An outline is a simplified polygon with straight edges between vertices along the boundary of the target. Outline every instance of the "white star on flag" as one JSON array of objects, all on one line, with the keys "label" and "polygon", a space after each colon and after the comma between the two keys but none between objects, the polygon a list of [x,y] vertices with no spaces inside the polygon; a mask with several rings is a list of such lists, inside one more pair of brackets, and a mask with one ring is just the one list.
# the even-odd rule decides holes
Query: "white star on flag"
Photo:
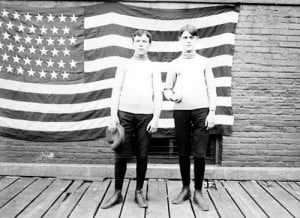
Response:
[{"label": "white star on flag", "polygon": [[48,29],[44,27],[44,24],[41,29],[40,28],[41,34],[46,34],[47,30]]},{"label": "white star on flag", "polygon": [[21,37],[17,34],[14,36],[14,38],[16,42],[20,42]]},{"label": "white star on flag", "polygon": [[54,40],[50,37],[50,38],[46,40],[48,43],[48,45],[53,45]]},{"label": "white star on flag", "polygon": [[25,64],[26,66],[28,64],[29,66],[31,61],[27,56],[25,60],[24,58]]},{"label": "white star on flag", "polygon": [[76,17],[73,13],[72,17],[69,18],[71,18],[71,22],[77,22],[78,17]]},{"label": "white star on flag", "polygon": [[68,72],[67,74],[65,70],[63,74],[62,73],[63,79],[68,79],[69,75]]},{"label": "white star on flag", "polygon": [[11,21],[9,21],[9,23],[7,25],[7,29],[12,29],[14,25],[11,23]]},{"label": "white star on flag", "polygon": [[20,14],[16,13],[18,12],[16,10],[14,14],[13,15],[14,20],[15,19],[19,19],[20,18]]},{"label": "white star on flag", "polygon": [[23,75],[24,71],[22,67],[20,66],[17,70],[17,74],[19,74]]},{"label": "white star on flag", "polygon": [[16,55],[17,56],[13,57],[13,61],[17,63],[19,63],[20,58]]},{"label": "white star on flag", "polygon": [[25,16],[24,14],[25,18],[25,21],[28,21],[26,20],[31,21],[31,17],[32,17],[28,12]]},{"label": "white star on flag", "polygon": [[4,32],[3,35],[4,39],[9,39],[9,34],[6,32]]},{"label": "white star on flag", "polygon": [[30,48],[29,49],[31,55],[32,53],[35,54],[36,50],[33,46]]},{"label": "white star on flag", "polygon": [[39,15],[35,16],[37,20],[38,23],[40,21],[41,23],[43,19],[43,15],[42,17],[39,13],[37,14]]},{"label": "white star on flag", "polygon": [[20,32],[24,32],[24,28],[25,28],[21,22],[19,26],[18,25],[18,29]]},{"label": "white star on flag", "polygon": [[24,52],[25,49],[22,44],[18,47],[18,51],[20,52]]},{"label": "white star on flag", "polygon": [[26,44],[30,44],[32,39],[31,38],[28,34],[26,38],[25,37],[25,42]]},{"label": "white star on flag", "polygon": [[53,27],[51,30],[53,34],[58,34],[58,28],[54,26]]},{"label": "white star on flag", "polygon": [[69,39],[70,41],[71,46],[73,43],[74,45],[76,40],[73,36]]},{"label": "white star on flag", "polygon": [[60,17],[59,16],[60,22],[66,22],[66,18],[62,13]]},{"label": "white star on flag", "polygon": [[51,74],[50,72],[51,78],[52,79],[57,79],[57,74],[54,70]]},{"label": "white star on flag", "polygon": [[40,59],[36,59],[36,66],[42,66],[42,62],[43,63]]},{"label": "white star on flag", "polygon": [[4,61],[6,61],[4,60],[8,61],[8,57],[9,57],[5,52],[2,56]]},{"label": "white star on flag", "polygon": [[58,54],[58,49],[57,51],[54,47],[52,51],[51,50],[52,56],[57,56]]},{"label": "white star on flag", "polygon": [[65,43],[65,39],[62,38],[64,37],[61,37],[58,39],[59,45],[64,45]]},{"label": "white star on flag", "polygon": [[49,51],[44,48],[46,47],[42,47],[41,51],[40,49],[42,55],[47,55],[47,51]]},{"label": "white star on flag", "polygon": [[64,34],[68,34],[70,30],[70,27],[69,29],[66,25],[63,30]]},{"label": "white star on flag", "polygon": [[59,68],[64,68],[65,63],[61,60],[58,62]]},{"label": "white star on flag", "polygon": [[48,62],[47,60],[48,67],[53,67],[54,62],[53,62],[50,58]]},{"label": "white star on flag", "polygon": [[37,45],[42,44],[43,40],[40,36],[35,40],[37,41]]},{"label": "white star on flag", "polygon": [[8,46],[7,44],[8,50],[9,51],[13,51],[14,46],[13,46],[11,42]]},{"label": "white star on flag", "polygon": [[38,73],[40,74],[40,78],[45,78],[46,76],[46,74],[43,69]]},{"label": "white star on flag", "polygon": [[66,47],[64,51],[63,50],[64,56],[69,56],[70,54],[70,49],[69,51]]},{"label": "white star on flag", "polygon": [[50,15],[49,13],[49,16],[47,16],[48,20],[49,23],[51,21],[54,22],[54,18],[51,13]]},{"label": "white star on flag", "polygon": [[36,28],[32,25],[29,29],[29,32],[35,34],[35,32]]},{"label": "white star on flag", "polygon": [[12,72],[13,69],[10,64],[9,65],[9,66],[5,68],[7,68],[7,72]]},{"label": "white star on flag", "polygon": [[4,17],[8,17],[9,12],[8,12],[4,9],[2,12],[2,16]]},{"label": "white star on flag", "polygon": [[75,62],[72,58],[70,65],[72,69],[73,67],[76,68],[76,66],[77,62]]},{"label": "white star on flag", "polygon": [[32,67],[28,72],[29,77],[30,76],[34,76],[35,72],[35,71],[32,70]]}]

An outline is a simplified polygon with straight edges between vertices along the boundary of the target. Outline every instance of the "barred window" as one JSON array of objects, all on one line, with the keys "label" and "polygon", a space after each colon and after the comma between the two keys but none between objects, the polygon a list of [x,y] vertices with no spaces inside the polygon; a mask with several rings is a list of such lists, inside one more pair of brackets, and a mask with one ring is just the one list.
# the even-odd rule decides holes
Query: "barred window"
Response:
[{"label": "barred window", "polygon": [[[149,162],[152,163],[178,163],[178,148],[176,145],[174,136],[169,138],[152,138],[151,147],[149,153]],[[207,146],[206,157],[206,163],[209,164],[220,164],[221,147],[222,139],[222,135],[218,134],[210,134],[209,137],[209,141]]]}]

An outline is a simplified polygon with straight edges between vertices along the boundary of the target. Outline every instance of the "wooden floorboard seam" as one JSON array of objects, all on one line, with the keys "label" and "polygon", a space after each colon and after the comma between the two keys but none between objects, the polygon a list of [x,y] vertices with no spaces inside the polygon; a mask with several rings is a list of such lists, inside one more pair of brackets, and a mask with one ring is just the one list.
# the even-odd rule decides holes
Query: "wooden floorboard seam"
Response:
[{"label": "wooden floorboard seam", "polygon": [[[188,200],[179,205],[172,204],[173,199],[181,189],[182,185],[181,180],[173,180],[158,178],[154,178],[146,179],[144,185],[144,193],[148,202],[148,208],[139,208],[134,201],[134,197],[136,185],[136,180],[132,178],[124,180],[122,194],[124,198],[123,202],[109,209],[102,209],[101,206],[114,192],[115,179],[108,179],[104,181],[94,180],[85,180],[63,179],[42,177],[18,177],[12,178],[8,176],[4,176],[0,178],[0,206],[0,217],[11,218],[115,218],[214,218],[234,218],[247,217],[264,218],[268,217],[275,218],[286,218],[299,217],[300,213],[300,182],[296,181],[254,180],[245,181],[223,180],[212,180],[203,182],[203,195],[207,199],[210,206],[210,211],[206,212],[202,211],[193,201],[193,196]],[[192,195],[195,187],[191,185]],[[194,184],[193,179],[190,184]]]},{"label": "wooden floorboard seam", "polygon": [[236,201],[232,196],[225,186],[224,186],[223,182],[225,181],[221,181],[221,184],[224,188],[228,195],[232,200],[237,208],[238,208],[241,214],[245,217],[247,217],[245,215]]},{"label": "wooden floorboard seam", "polygon": [[[258,181],[258,185],[260,185],[271,197],[281,205],[281,207],[285,209],[291,216],[295,217],[293,213],[284,205],[283,206],[282,202],[278,199],[267,189],[259,182]],[[262,181],[264,182],[266,181]],[[266,184],[268,185],[270,184]],[[266,182],[267,183],[269,182]]]},{"label": "wooden floorboard seam", "polygon": [[263,208],[257,201],[254,197],[253,199],[253,197],[247,190],[242,184],[241,186],[241,182],[238,182],[238,183],[242,188],[255,203],[263,212],[268,218],[269,216]]},{"label": "wooden floorboard seam", "polygon": [[42,195],[44,191],[48,189],[49,186],[55,182],[55,179],[53,179],[53,181],[48,184],[41,192],[28,203],[17,215],[16,213],[16,217],[20,215],[20,214],[26,210],[26,208],[28,208],[31,203],[35,201],[38,197]]}]

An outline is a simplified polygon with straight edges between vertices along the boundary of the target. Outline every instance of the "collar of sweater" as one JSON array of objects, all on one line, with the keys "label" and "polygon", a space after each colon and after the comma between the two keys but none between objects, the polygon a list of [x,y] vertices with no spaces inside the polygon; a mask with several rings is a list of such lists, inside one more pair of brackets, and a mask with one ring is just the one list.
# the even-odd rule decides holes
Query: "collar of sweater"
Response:
[{"label": "collar of sweater", "polygon": [[148,61],[149,59],[147,55],[141,56],[135,55],[131,58],[134,60],[144,61]]},{"label": "collar of sweater", "polygon": [[193,52],[183,52],[181,56],[183,57],[181,58],[187,59],[191,59],[196,57],[196,52],[195,51]]}]

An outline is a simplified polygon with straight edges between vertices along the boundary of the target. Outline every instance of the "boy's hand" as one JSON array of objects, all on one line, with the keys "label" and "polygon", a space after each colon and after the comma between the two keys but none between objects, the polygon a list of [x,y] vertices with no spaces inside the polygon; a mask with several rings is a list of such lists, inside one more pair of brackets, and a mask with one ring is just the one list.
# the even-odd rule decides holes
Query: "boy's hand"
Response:
[{"label": "boy's hand", "polygon": [[171,98],[170,97],[171,101],[177,102],[175,103],[180,103],[182,100],[182,95],[177,92],[174,92]]},{"label": "boy's hand", "polygon": [[205,125],[207,128],[207,130],[213,128],[215,125],[215,113],[214,111],[210,111],[207,117],[206,116]]},{"label": "boy's hand", "polygon": [[118,124],[120,123],[118,117],[116,116],[112,116],[110,120],[110,124],[109,124],[108,128],[113,134],[115,132]]},{"label": "boy's hand", "polygon": [[157,120],[152,119],[149,123],[146,129],[146,131],[150,133],[151,134],[157,132],[158,124]]}]

